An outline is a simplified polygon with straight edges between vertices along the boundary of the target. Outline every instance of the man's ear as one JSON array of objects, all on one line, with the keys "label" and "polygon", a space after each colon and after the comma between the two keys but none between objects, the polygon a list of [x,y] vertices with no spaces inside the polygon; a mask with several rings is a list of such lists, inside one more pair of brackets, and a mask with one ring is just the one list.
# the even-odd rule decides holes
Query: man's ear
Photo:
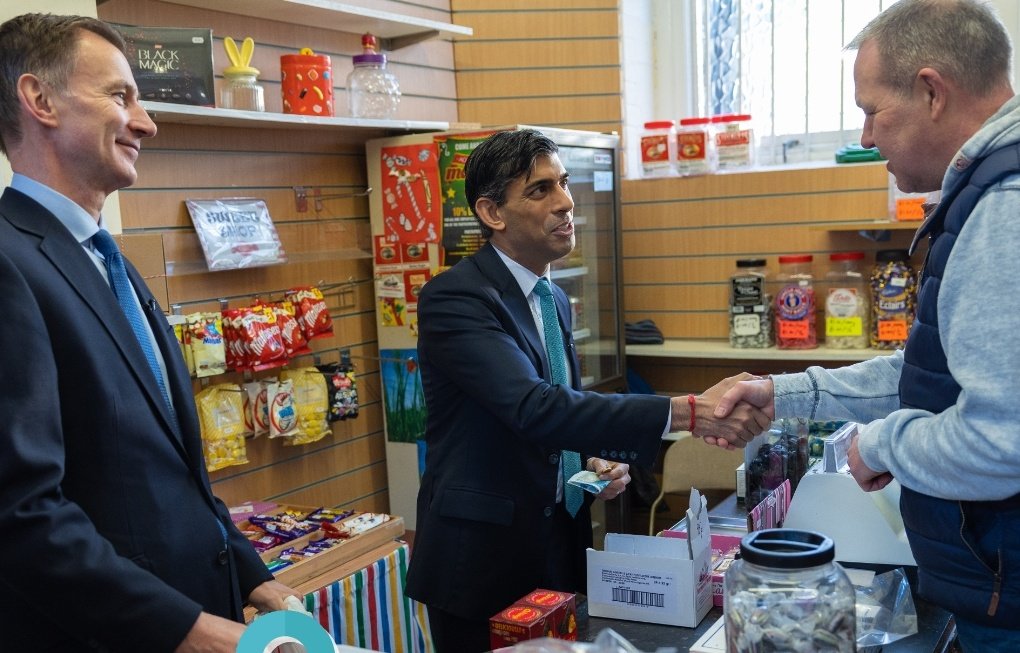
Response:
[{"label": "man's ear", "polygon": [[916,80],[925,96],[929,109],[931,121],[937,121],[946,110],[948,98],[946,81],[937,70],[925,67],[918,71]]},{"label": "man's ear", "polygon": [[33,74],[27,73],[20,76],[17,83],[17,90],[20,105],[23,111],[41,124],[50,127],[57,127],[57,118],[52,96],[53,90]]},{"label": "man's ear", "polygon": [[495,232],[504,230],[506,226],[502,218],[499,214],[499,208],[493,200],[489,198],[483,197],[477,200],[474,208],[475,214],[481,222],[487,226]]}]

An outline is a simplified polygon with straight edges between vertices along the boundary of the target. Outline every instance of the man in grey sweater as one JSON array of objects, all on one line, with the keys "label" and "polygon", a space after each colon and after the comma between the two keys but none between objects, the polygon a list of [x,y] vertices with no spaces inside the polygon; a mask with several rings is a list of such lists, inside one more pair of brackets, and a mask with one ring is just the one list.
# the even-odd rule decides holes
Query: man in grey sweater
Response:
[{"label": "man in grey sweater", "polygon": [[[1020,552],[1015,545],[1020,539],[1020,391],[1019,296],[1009,288],[1020,275],[1020,98],[1015,97],[1010,80],[1011,45],[1004,27],[988,7],[973,0],[902,0],[873,20],[848,46],[858,52],[854,72],[857,103],[866,114],[861,145],[880,148],[901,190],[911,192],[942,191],[942,200],[921,225],[912,249],[927,235],[928,247],[918,301],[918,315],[903,351],[832,371],[812,366],[806,372],[736,383],[720,401],[715,416],[725,416],[736,401],[747,400],[776,417],[796,416],[865,422],[849,451],[850,471],[864,490],[878,490],[895,478],[902,486],[901,511],[918,568],[921,596],[953,612],[964,651],[1020,650]],[[729,447],[742,444],[706,437],[707,442]]]}]

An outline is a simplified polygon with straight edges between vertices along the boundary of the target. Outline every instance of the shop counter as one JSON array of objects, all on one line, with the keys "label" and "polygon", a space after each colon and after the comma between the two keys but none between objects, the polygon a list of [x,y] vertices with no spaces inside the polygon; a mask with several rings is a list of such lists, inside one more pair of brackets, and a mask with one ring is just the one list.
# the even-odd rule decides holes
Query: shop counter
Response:
[{"label": "shop counter", "polygon": [[[660,647],[674,647],[681,652],[687,651],[723,614],[722,608],[714,607],[695,629],[632,621],[588,616],[586,598],[577,596],[579,640],[590,642],[604,629],[610,628],[618,633],[641,651],[654,652]],[[955,626],[951,615],[946,611],[920,599],[915,594],[914,599],[918,622],[918,633],[882,647],[880,653],[943,653],[949,651],[955,636]],[[907,568],[907,575],[913,589],[916,582],[916,569]],[[861,653],[876,650],[870,649],[860,649]],[[889,567],[877,571],[885,571]]]},{"label": "shop counter", "polygon": [[[678,651],[687,651],[723,614],[722,608],[714,607],[695,629],[615,619],[588,616],[586,599],[578,595],[577,602],[580,641],[593,641],[602,629],[611,628],[629,641],[641,651],[654,651],[659,647],[676,647]],[[917,597],[916,592],[916,567],[904,567],[913,595],[918,622],[918,633],[880,648],[883,653],[941,653],[949,650],[956,633],[955,624],[950,613]],[[710,510],[710,515],[730,518],[747,516],[744,507],[737,503],[735,493],[731,495]],[[888,565],[863,565],[854,565],[880,573],[896,568]],[[873,649],[864,649],[863,653]]]}]

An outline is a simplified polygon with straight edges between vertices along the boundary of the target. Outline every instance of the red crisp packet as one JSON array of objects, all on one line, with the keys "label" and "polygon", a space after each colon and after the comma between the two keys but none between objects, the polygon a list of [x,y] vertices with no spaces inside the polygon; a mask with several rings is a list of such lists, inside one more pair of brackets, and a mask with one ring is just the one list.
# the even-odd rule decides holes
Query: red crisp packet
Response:
[{"label": "red crisp packet", "polygon": [[314,287],[293,288],[286,293],[288,299],[293,303],[306,340],[317,338],[333,336],[332,320],[323,295],[319,289]]},{"label": "red crisp packet", "polygon": [[310,351],[300,323],[296,316],[293,304],[287,300],[273,306],[273,310],[277,320],[288,357],[292,357]]},{"label": "red crisp packet", "polygon": [[287,358],[282,336],[273,311],[260,308],[242,309],[240,334],[247,351],[246,369],[259,370],[268,369],[286,364]]},{"label": "red crisp packet", "polygon": [[222,324],[224,340],[225,354],[225,362],[228,369],[237,369],[243,367],[243,358],[239,356],[238,349],[238,336],[236,326],[236,320],[240,312],[236,309],[227,309],[222,312]]}]

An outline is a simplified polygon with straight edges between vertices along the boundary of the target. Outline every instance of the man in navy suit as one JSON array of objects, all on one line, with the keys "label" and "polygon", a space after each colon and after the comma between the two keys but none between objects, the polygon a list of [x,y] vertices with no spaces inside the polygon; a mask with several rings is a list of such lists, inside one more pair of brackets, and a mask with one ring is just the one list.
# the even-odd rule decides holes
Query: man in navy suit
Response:
[{"label": "man in navy suit", "polygon": [[[0,297],[5,304],[0,326],[0,637],[4,651],[234,652],[243,629],[242,609],[246,600],[261,610],[281,609],[290,589],[275,581],[246,539],[233,526],[225,506],[213,496],[205,469],[190,381],[170,327],[149,289],[129,262],[115,274],[100,244],[109,242],[101,212],[108,194],[134,183],[141,141],[157,131],[141,104],[119,33],[93,18],[30,14],[0,24],[0,146],[16,174],[0,199]],[[122,303],[117,302],[115,279],[123,280]]]},{"label": "man in navy suit", "polygon": [[[664,433],[689,428],[692,421],[688,398],[582,392],[566,294],[549,281],[550,263],[569,254],[574,246],[573,202],[556,144],[536,130],[499,132],[477,146],[466,164],[466,195],[488,241],[477,253],[426,283],[419,300],[419,360],[428,412],[426,465],[418,497],[417,524],[406,593],[427,605],[432,633],[439,653],[475,653],[489,649],[488,618],[534,588],[583,592],[585,583],[585,550],[592,542],[589,495],[574,516],[565,507],[561,451],[580,452],[580,464],[611,482],[598,497],[611,500],[630,483],[629,464],[652,465]],[[694,399],[695,431],[745,442],[770,424],[762,412],[743,404],[727,421],[716,420],[711,413],[720,390],[713,388]],[[535,288],[546,283],[552,287],[562,351],[546,354],[546,325]],[[554,382],[550,355],[564,358],[567,382]]]}]

